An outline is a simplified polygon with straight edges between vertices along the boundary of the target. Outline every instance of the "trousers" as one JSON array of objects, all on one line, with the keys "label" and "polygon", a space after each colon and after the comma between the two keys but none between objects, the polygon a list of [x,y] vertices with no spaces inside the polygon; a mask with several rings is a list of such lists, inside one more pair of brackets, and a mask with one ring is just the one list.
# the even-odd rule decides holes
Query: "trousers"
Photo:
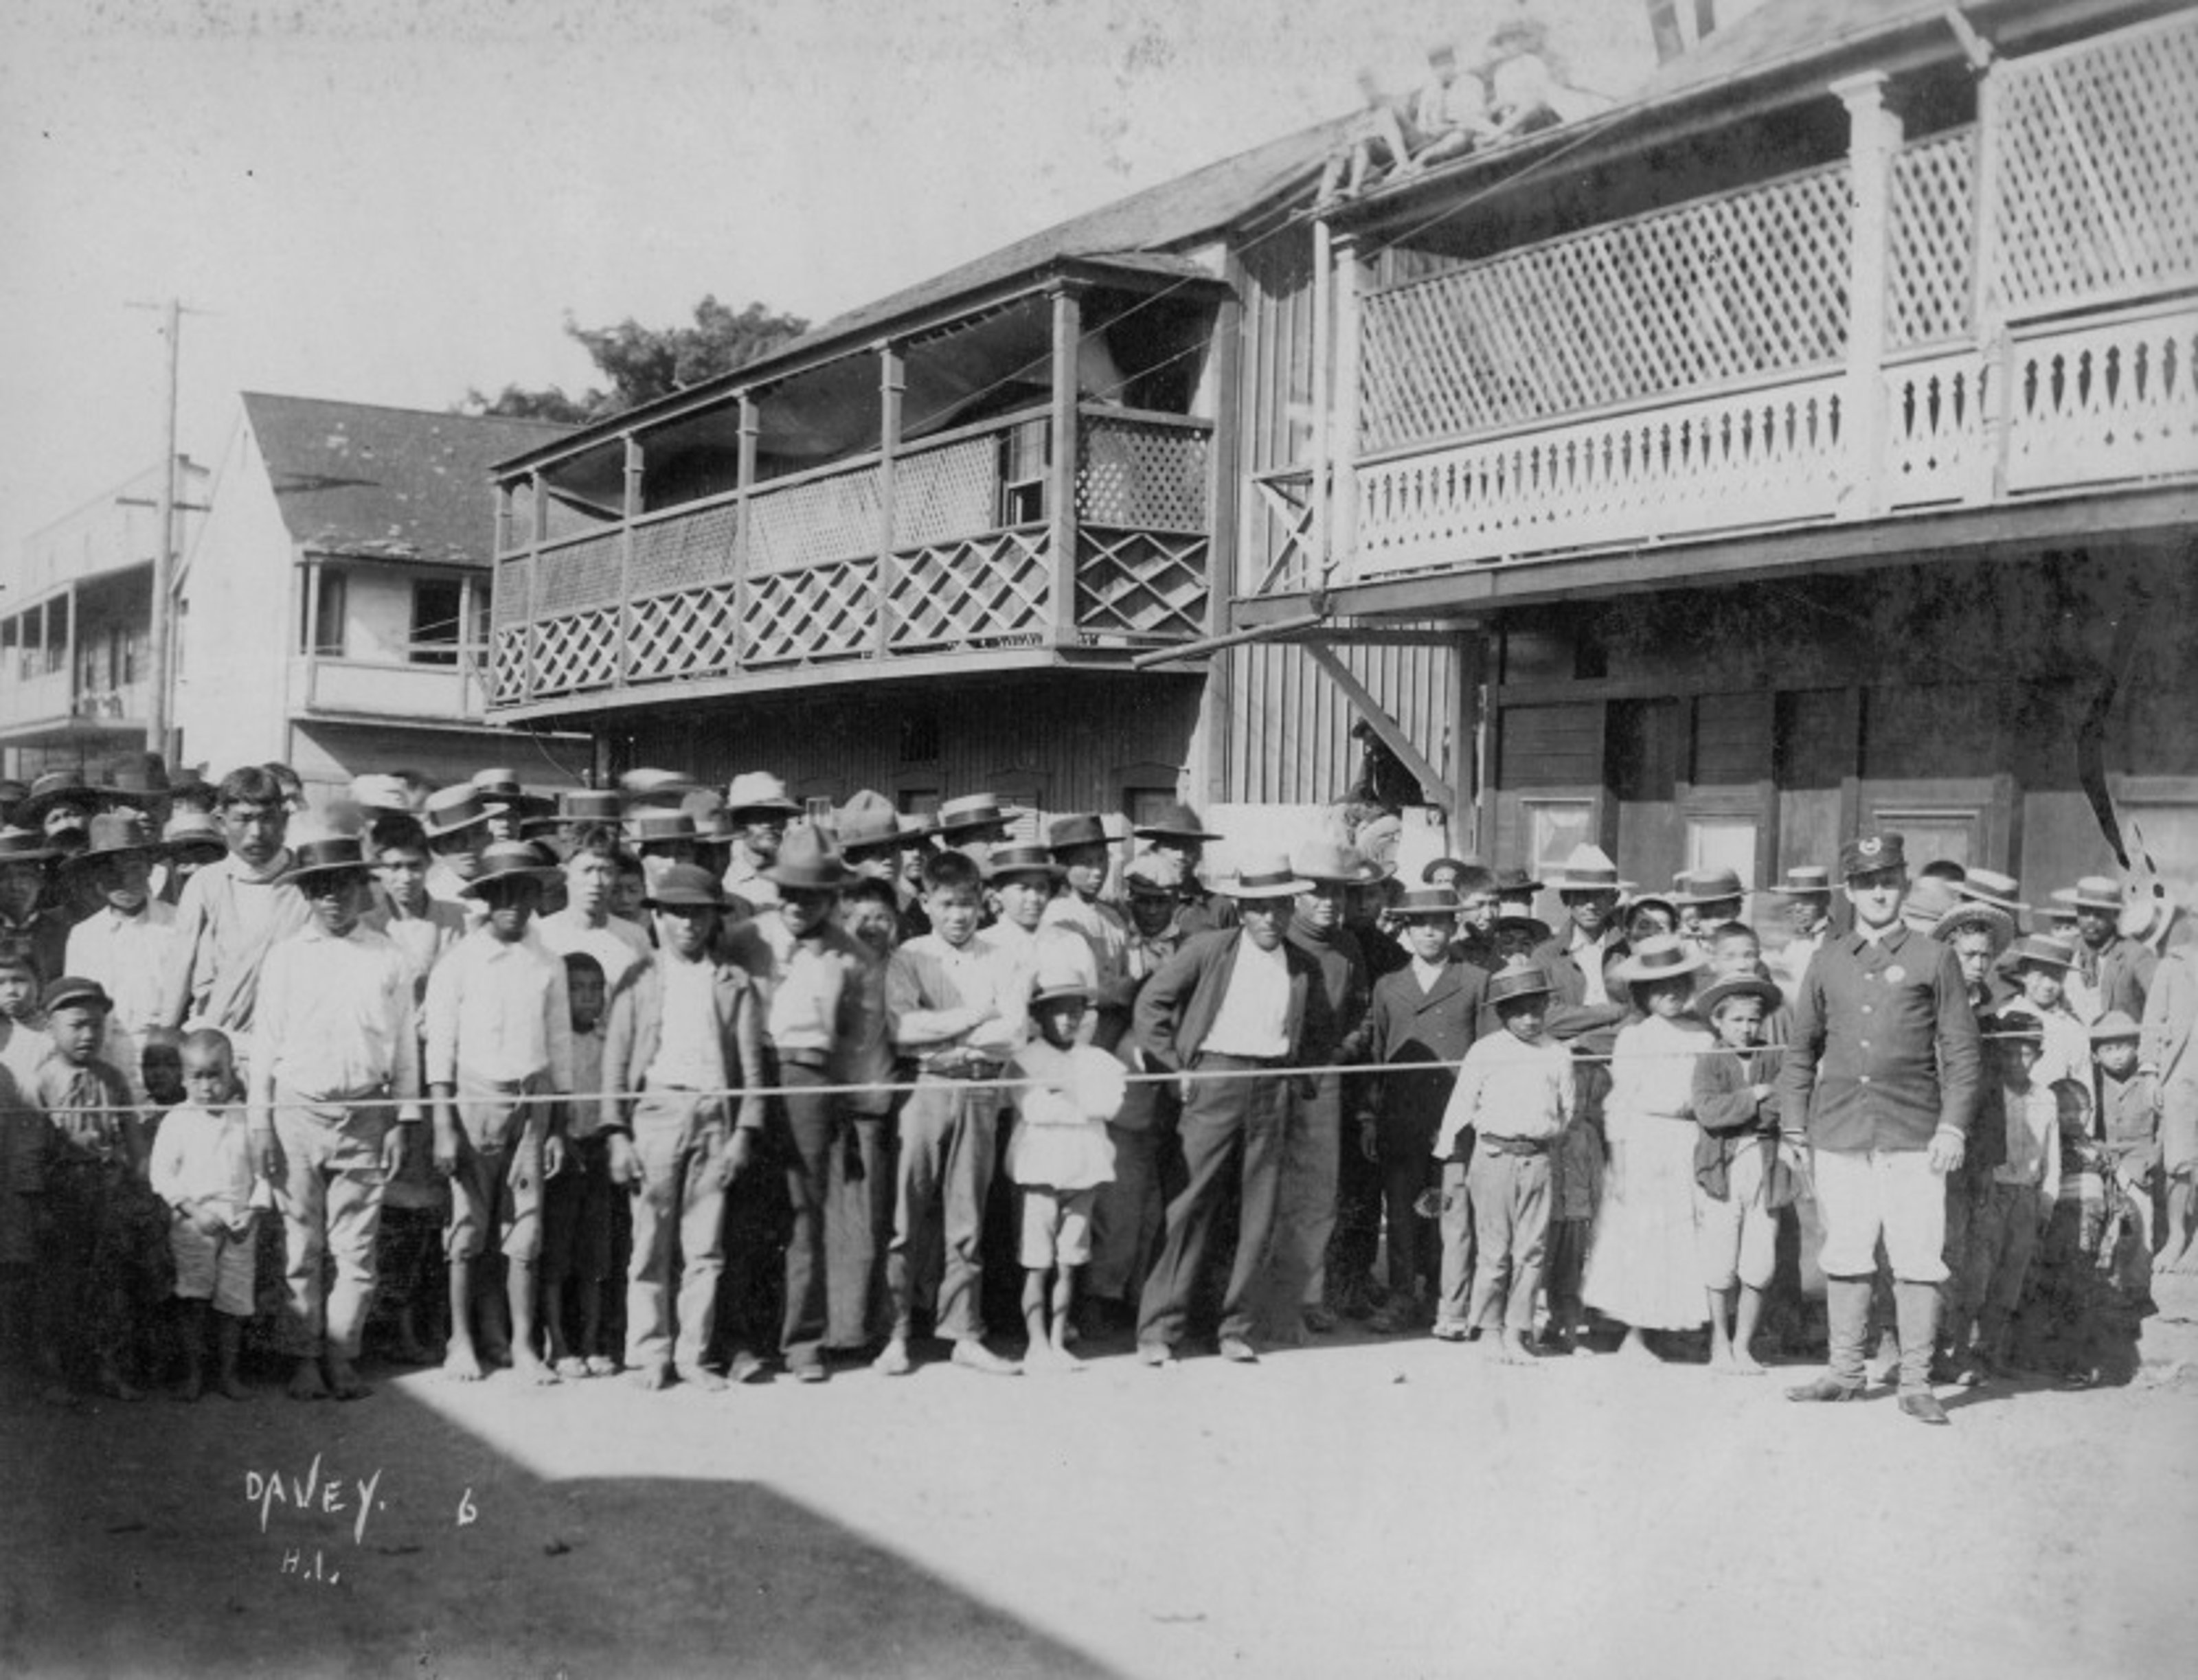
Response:
[{"label": "trousers", "polygon": [[[1220,1212],[1234,1188],[1239,1213],[1236,1245],[1224,1299],[1221,1336],[1249,1339],[1258,1311],[1254,1295],[1264,1270],[1276,1221],[1283,1139],[1290,1100],[1287,1075],[1276,1071],[1263,1077],[1197,1080],[1183,1110],[1179,1131],[1186,1174],[1185,1186],[1166,1208],[1161,1251],[1140,1298],[1138,1340],[1174,1346],[1183,1335],[1191,1298]],[[1207,1053],[1198,1057],[1194,1070],[1236,1071],[1265,1066],[1228,1055]]]},{"label": "trousers", "polygon": [[[274,1126],[284,1160],[283,1181],[277,1197],[284,1237],[284,1310],[280,1338],[283,1351],[296,1357],[313,1357],[325,1347],[345,1359],[357,1358],[375,1284],[376,1242],[385,1183],[380,1153],[392,1118],[386,1105],[311,1100],[277,1083]],[[324,1287],[324,1263],[334,1273]]]},{"label": "trousers", "polygon": [[[681,1369],[701,1367],[713,1328],[717,1291],[723,1270],[725,1194],[722,1160],[731,1141],[724,1101],[676,1090],[645,1091],[637,1099],[632,1113],[633,1145],[644,1174],[632,1197],[632,1247],[628,1271],[626,1365],[639,1371],[660,1369],[668,1358]],[[675,1309],[672,1282],[675,1270],[679,1275]]]},{"label": "trousers", "polygon": [[811,1089],[834,1082],[827,1071],[789,1063],[781,1066],[779,1075],[791,1148],[784,1177],[793,1218],[785,1258],[785,1307],[780,1341],[788,1368],[817,1364],[827,1334],[832,1279],[828,1259],[828,1230],[843,1215],[834,1197],[833,1154],[847,1142],[838,1098]]},{"label": "trousers", "polygon": [[1160,1133],[1154,1130],[1129,1130],[1110,1124],[1108,1129],[1114,1155],[1114,1177],[1097,1189],[1093,1230],[1093,1253],[1084,1279],[1084,1293],[1100,1299],[1134,1301],[1142,1288],[1158,1242],[1165,1216],[1160,1185]]},{"label": "trousers", "polygon": [[1326,1253],[1336,1222],[1340,1154],[1341,1112],[1340,1073],[1331,1072],[1316,1076],[1313,1092],[1288,1104],[1282,1151],[1274,1235],[1269,1264],[1267,1315],[1271,1325],[1294,1331],[1301,1308],[1320,1302],[1324,1293]]},{"label": "trousers", "polygon": [[1813,1178],[1824,1231],[1820,1267],[1828,1276],[1869,1277],[1876,1271],[1876,1247],[1881,1236],[1895,1278],[1906,1282],[1940,1283],[1949,1276],[1944,1257],[1946,1200],[1944,1176],[1931,1170],[1925,1151],[1875,1151],[1849,1154],[1819,1149],[1813,1153]]},{"label": "trousers", "polygon": [[895,1336],[905,1339],[912,1331],[915,1309],[934,1260],[939,1269],[934,1321],[937,1334],[951,1340],[980,1340],[985,1334],[982,1303],[984,1216],[995,1168],[1001,1096],[997,1089],[969,1081],[922,1077],[900,1115],[896,1208],[887,1269]]},{"label": "trousers", "polygon": [[1550,1210],[1551,1170],[1549,1154],[1497,1154],[1477,1146],[1465,1173],[1478,1248],[1478,1265],[1473,1283],[1469,1323],[1487,1329],[1500,1299],[1504,1328],[1525,1334],[1532,1330],[1535,1300],[1541,1284]]}]

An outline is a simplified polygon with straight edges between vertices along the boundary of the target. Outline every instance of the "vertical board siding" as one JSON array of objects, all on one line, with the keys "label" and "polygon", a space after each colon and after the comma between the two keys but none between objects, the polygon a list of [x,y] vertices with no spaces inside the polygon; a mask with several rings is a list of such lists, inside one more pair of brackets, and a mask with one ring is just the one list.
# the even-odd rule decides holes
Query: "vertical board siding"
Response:
[{"label": "vertical board siding", "polygon": [[1309,434],[1313,340],[1312,248],[1310,229],[1294,227],[1243,249],[1241,259],[1244,280],[1241,329],[1244,336],[1238,394],[1243,431],[1240,483],[1233,490],[1242,498],[1238,588],[1246,593],[1256,589],[1279,548],[1282,533],[1250,476],[1301,462]]},{"label": "vertical board siding", "polygon": [[[1358,775],[1360,748],[1349,732],[1358,716],[1338,689],[1299,648],[1286,644],[1251,644],[1218,656],[1234,660],[1227,730],[1227,800],[1241,804],[1321,804],[1340,799]],[[1336,647],[1343,661],[1438,768],[1446,768],[1454,657],[1450,647]]]}]

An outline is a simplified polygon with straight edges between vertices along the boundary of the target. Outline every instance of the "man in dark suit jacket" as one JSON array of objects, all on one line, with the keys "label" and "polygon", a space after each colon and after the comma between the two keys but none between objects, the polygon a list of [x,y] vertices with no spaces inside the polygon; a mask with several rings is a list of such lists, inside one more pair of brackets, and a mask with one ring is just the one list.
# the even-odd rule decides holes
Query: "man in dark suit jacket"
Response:
[{"label": "man in dark suit jacket", "polygon": [[1238,1240],[1224,1299],[1218,1346],[1224,1357],[1242,1363],[1257,1361],[1251,1338],[1258,1303],[1254,1293],[1273,1232],[1293,1066],[1304,1046],[1329,1042],[1326,1002],[1315,962],[1283,938],[1295,895],[1307,888],[1280,857],[1253,857],[1224,888],[1237,904],[1241,925],[1192,938],[1146,983],[1135,1004],[1134,1034],[1151,1062],[1187,1076],[1179,1132],[1188,1183],[1167,1208],[1162,1251],[1143,1290],[1138,1325],[1139,1357],[1148,1364],[1166,1366],[1183,1334],[1189,1299],[1233,1175],[1239,1194]]}]

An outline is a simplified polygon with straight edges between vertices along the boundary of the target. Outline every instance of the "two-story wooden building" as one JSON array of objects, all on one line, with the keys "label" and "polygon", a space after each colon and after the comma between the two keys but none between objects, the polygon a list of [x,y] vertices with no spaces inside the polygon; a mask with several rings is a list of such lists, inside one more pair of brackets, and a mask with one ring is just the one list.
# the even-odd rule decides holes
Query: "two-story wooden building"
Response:
[{"label": "two-story wooden building", "polygon": [[2198,16],[2131,0],[1769,0],[1602,116],[1541,131],[1334,206],[1310,202],[1331,125],[1155,189],[829,326],[765,363],[502,464],[494,716],[593,730],[605,764],[660,759],[713,774],[769,764],[818,796],[869,782],[904,799],[991,787],[1047,808],[1124,808],[1179,790],[1244,818],[1337,799],[1351,776],[1352,721],[1372,721],[1452,815],[1452,844],[1535,863],[1593,838],[1641,881],[1720,862],[1762,883],[1865,822],[1906,829],[1916,852],[2014,870],[2033,893],[2109,862],[2092,797],[2112,798],[2188,888],[2198,867],[2191,537],[2198,523]]}]

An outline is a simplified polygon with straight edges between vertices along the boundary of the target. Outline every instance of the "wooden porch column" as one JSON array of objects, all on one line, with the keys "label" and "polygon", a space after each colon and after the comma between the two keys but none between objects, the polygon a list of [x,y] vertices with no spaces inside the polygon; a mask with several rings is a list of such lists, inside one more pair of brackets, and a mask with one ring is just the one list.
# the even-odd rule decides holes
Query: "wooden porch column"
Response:
[{"label": "wooden porch column", "polygon": [[77,663],[78,602],[77,584],[73,581],[61,602],[66,617],[62,628],[64,671],[70,715],[74,716],[78,695],[78,676]]},{"label": "wooden porch column", "polygon": [[1334,339],[1331,296],[1331,242],[1329,225],[1324,218],[1313,222],[1311,369],[1311,431],[1309,441],[1309,493],[1311,510],[1306,544],[1307,587],[1317,587],[1324,579],[1330,566],[1330,491],[1329,474],[1331,389],[1330,364]]},{"label": "wooden porch column", "polygon": [[1973,502],[1999,502],[2006,497],[2007,459],[2014,397],[2015,360],[2006,310],[1997,283],[2003,246],[1992,232],[1992,215],[2003,149],[2001,106],[2002,78],[1996,67],[1987,66],[1977,78],[1977,131],[1979,144],[1976,182],[1973,305],[1971,312],[1980,350],[1983,383],[1980,396],[1980,450],[1967,498]]},{"label": "wooden porch column", "polygon": [[1904,141],[1903,119],[1889,100],[1890,78],[1881,71],[1869,71],[1841,79],[1831,85],[1849,113],[1852,215],[1845,448],[1856,493],[1852,505],[1854,516],[1878,517],[1886,511],[1890,485],[1885,469],[1887,413],[1884,367],[1888,333],[1887,305],[1891,224],[1891,173],[1893,159]]},{"label": "wooden porch column", "polygon": [[625,688],[628,681],[628,642],[631,610],[632,574],[637,538],[633,522],[643,509],[644,456],[637,434],[628,433],[623,435],[623,488],[619,562],[619,580],[616,607],[616,621],[614,687]]},{"label": "wooden porch column", "polygon": [[1485,737],[1484,696],[1487,670],[1487,630],[1475,622],[1459,633],[1454,642],[1448,759],[1452,805],[1449,815],[1449,839],[1460,857],[1489,857],[1485,841],[1488,833],[1483,809],[1486,796],[1483,747]]},{"label": "wooden porch column", "polygon": [[1078,353],[1082,331],[1080,296],[1067,285],[1052,291],[1051,354],[1052,393],[1047,497],[1053,583],[1053,642],[1059,648],[1076,645],[1076,599],[1078,571],[1076,491],[1079,445],[1078,406]]},{"label": "wooden porch column", "polygon": [[511,503],[511,487],[509,481],[499,480],[495,491],[494,551],[499,555],[511,548],[512,508]]},{"label": "wooden porch column", "polygon": [[753,392],[742,390],[738,398],[736,487],[740,490],[732,553],[734,600],[732,666],[736,669],[742,664],[746,649],[742,639],[747,618],[748,591],[747,573],[752,535],[749,497],[755,484],[759,432],[759,411]]},{"label": "wooden porch column", "polygon": [[1358,303],[1362,275],[1357,235],[1346,232],[1333,241],[1333,419],[1329,439],[1330,497],[1329,546],[1323,564],[1349,567],[1355,557],[1357,514],[1355,463],[1359,430],[1360,379],[1360,325]]},{"label": "wooden porch column", "polygon": [[532,655],[536,633],[536,617],[541,596],[539,586],[540,545],[547,538],[547,497],[544,476],[538,469],[531,474],[531,532],[526,568],[526,596],[522,617],[523,694],[528,701],[533,698],[535,673]]},{"label": "wooden porch column", "polygon": [[905,372],[904,358],[893,341],[884,339],[875,346],[879,363],[880,420],[878,457],[880,521],[878,559],[875,576],[875,656],[881,660],[888,656],[891,630],[890,603],[893,584],[893,551],[896,541],[896,462],[902,427]]}]

